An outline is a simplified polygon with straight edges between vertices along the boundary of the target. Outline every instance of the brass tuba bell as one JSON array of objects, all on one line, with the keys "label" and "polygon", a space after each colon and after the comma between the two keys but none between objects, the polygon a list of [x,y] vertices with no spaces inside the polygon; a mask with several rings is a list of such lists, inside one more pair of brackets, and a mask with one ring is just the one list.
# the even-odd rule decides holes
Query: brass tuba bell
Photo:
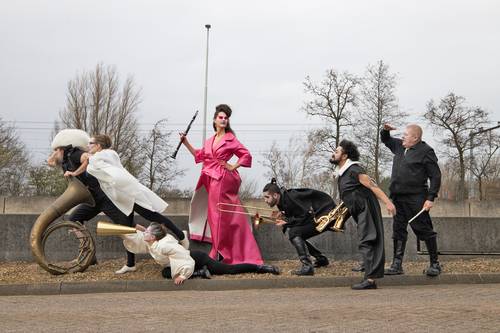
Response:
[{"label": "brass tuba bell", "polygon": [[[95,204],[93,198],[87,188],[76,178],[70,177],[68,181],[68,186],[64,193],[52,204],[42,212],[35,222],[31,230],[30,239],[30,245],[35,261],[44,269],[50,273],[55,275],[64,274],[70,272],[83,272],[90,264],[95,256],[95,246],[94,241],[90,233],[83,224],[77,222],[61,220],[63,221],[53,222],[58,218],[62,216],[69,210],[79,204],[84,203],[94,206]],[[79,250],[79,254],[76,260],[73,260],[71,266],[67,267],[48,262],[45,253],[45,244],[47,239],[50,234],[60,228],[70,229],[80,241]]]},{"label": "brass tuba bell", "polygon": [[334,209],[327,214],[313,220],[317,224],[315,229],[319,232],[322,232],[328,227],[334,231],[339,232],[344,232],[345,228],[345,223],[350,216],[349,210],[345,205],[342,200]]}]

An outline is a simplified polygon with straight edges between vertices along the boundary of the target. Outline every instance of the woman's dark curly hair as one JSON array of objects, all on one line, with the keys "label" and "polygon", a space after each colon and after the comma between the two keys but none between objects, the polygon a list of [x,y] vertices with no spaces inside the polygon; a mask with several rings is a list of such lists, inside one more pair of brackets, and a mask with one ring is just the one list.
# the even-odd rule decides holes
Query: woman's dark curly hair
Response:
[{"label": "woman's dark curly hair", "polygon": [[360,156],[360,154],[356,145],[352,142],[344,139],[339,144],[339,146],[343,148],[342,149],[343,153],[346,154],[349,159],[353,161],[358,161]]}]

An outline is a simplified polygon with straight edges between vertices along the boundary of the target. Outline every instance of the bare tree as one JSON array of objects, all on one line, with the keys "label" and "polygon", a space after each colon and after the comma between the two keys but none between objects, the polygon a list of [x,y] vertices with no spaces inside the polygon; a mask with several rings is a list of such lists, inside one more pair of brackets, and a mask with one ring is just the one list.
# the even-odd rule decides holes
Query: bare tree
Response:
[{"label": "bare tree", "polygon": [[456,170],[459,168],[459,164],[456,159],[447,158],[447,159],[439,161],[439,165],[441,170],[441,183],[440,190],[438,195],[440,199],[455,200],[456,198],[459,180]]},{"label": "bare tree", "polygon": [[332,152],[338,144],[340,140],[342,128],[352,126],[352,119],[351,114],[353,109],[357,104],[356,90],[360,80],[355,76],[347,72],[340,73],[334,69],[330,69],[326,71],[324,79],[319,83],[314,83],[308,75],[303,83],[305,92],[311,95],[311,100],[307,101],[302,108],[309,116],[319,117],[327,123],[326,127],[316,131],[313,135],[320,137],[318,150],[323,151]]},{"label": "bare tree", "polygon": [[499,167],[498,151],[500,147],[500,137],[492,132],[488,132],[475,139],[478,140],[478,146],[474,151],[473,162],[471,165],[472,169],[471,170],[478,183],[478,188],[479,200],[484,200],[483,181],[486,179],[491,179],[491,175],[495,175]]},{"label": "bare tree", "polygon": [[140,175],[140,178],[151,190],[166,193],[171,190],[172,183],[175,178],[184,174],[184,170],[178,168],[175,161],[170,156],[173,151],[173,148],[169,141],[172,132],[166,129],[167,119],[163,119],[156,122],[153,128],[143,140],[141,145],[142,147],[141,159],[144,166]]},{"label": "bare tree", "polygon": [[113,147],[120,156],[124,165],[132,174],[137,175],[141,168],[138,158],[138,126],[135,114],[140,102],[140,89],[136,88],[133,78],[128,76],[121,88],[117,72],[114,67],[98,64],[94,70],[78,75],[68,83],[67,99],[65,108],[60,113],[60,117],[63,127],[81,129],[91,134],[107,133],[113,140]]},{"label": "bare tree", "polygon": [[264,157],[264,161],[260,163],[269,170],[264,174],[269,178],[275,178],[280,185],[288,188],[308,186],[312,175],[311,171],[313,167],[314,145],[308,142],[304,145],[304,140],[297,137],[293,137],[289,140],[288,147],[284,150],[280,149],[274,141],[268,153]]},{"label": "bare tree", "polygon": [[59,168],[48,167],[47,165],[43,165],[39,166],[34,166],[29,169],[29,184],[31,189],[30,194],[40,196],[58,196],[62,194],[67,187],[67,183],[64,178],[61,169]]},{"label": "bare tree", "polygon": [[480,127],[483,127],[489,123],[487,112],[478,107],[465,107],[465,97],[456,95],[451,92],[440,100],[438,105],[432,100],[427,103],[427,110],[424,117],[434,129],[436,133],[440,133],[443,137],[441,141],[448,150],[446,152],[450,158],[454,158],[458,160],[459,164],[459,180],[457,192],[457,200],[462,200],[467,198],[467,189],[465,185],[465,179],[467,167],[466,151],[478,145],[479,141],[475,143],[471,141],[471,137],[470,133]]},{"label": "bare tree", "polygon": [[336,192],[336,187],[334,181],[334,173],[333,166],[327,162],[330,156],[316,150],[317,142],[314,141],[317,137],[310,133],[306,141],[298,137],[292,137],[289,142],[287,147],[283,148],[279,148],[275,141],[261,163],[267,170],[265,176],[269,178],[276,178],[279,185],[287,188],[308,187],[324,191],[335,197]]},{"label": "bare tree", "polygon": [[388,149],[382,149],[379,132],[385,122],[396,125],[400,125],[404,120],[407,114],[399,110],[396,94],[397,76],[389,72],[389,66],[380,60],[374,65],[368,65],[361,85],[360,100],[361,100],[358,117],[354,129],[355,137],[360,149],[365,154],[362,154],[363,162],[369,174],[373,176],[376,182],[380,184],[382,166],[386,164],[390,161],[390,153]]},{"label": "bare tree", "polygon": [[256,179],[244,179],[240,187],[239,192],[239,196],[242,201],[249,199],[255,198],[258,195],[257,188],[258,183]]},{"label": "bare tree", "polygon": [[14,126],[7,126],[0,117],[0,195],[11,196],[17,196],[22,194],[25,189],[26,172],[29,165],[28,159],[25,147],[19,138],[17,134]]}]

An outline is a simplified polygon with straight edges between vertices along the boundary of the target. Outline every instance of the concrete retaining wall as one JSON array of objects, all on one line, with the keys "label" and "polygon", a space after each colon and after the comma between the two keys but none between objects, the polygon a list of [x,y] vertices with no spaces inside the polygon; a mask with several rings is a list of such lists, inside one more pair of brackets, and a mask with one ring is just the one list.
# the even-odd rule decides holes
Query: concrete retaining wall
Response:
[{"label": "concrete retaining wall", "polygon": [[[437,200],[435,206],[432,210],[432,217],[500,217],[500,202],[494,201],[468,201],[460,202],[441,200]],[[57,198],[52,197],[0,197],[0,214],[39,214]],[[164,213],[168,215],[189,215],[189,209],[190,199],[182,198],[170,198],[166,201],[170,204]],[[266,208],[265,204],[262,200],[254,199],[243,202],[247,205]],[[387,216],[384,208],[382,213]],[[382,203],[380,207],[384,207]]]},{"label": "concrete retaining wall", "polygon": [[[435,228],[438,233],[440,250],[484,251],[491,252],[500,252],[500,218],[441,218],[433,218]],[[39,214],[2,214],[0,218],[0,261],[33,261],[28,241],[31,228]],[[348,221],[345,233],[338,233],[328,232],[312,239],[312,243],[332,259],[358,259],[356,227],[353,222]],[[276,227],[272,225],[262,225],[254,234],[261,249],[263,257],[267,260],[296,259],[296,254],[285,235]],[[97,253],[98,259],[111,258],[124,258],[125,254],[120,238],[115,236],[96,237]],[[58,234],[51,239],[47,252],[56,259],[58,254],[64,255],[76,249],[76,243],[69,243],[66,235]],[[384,223],[387,261],[392,259],[391,219],[385,218]],[[409,242],[407,248],[407,256],[408,260],[425,259],[416,254],[416,239],[410,230]],[[182,229],[187,229],[187,215],[170,215],[173,221]],[[97,220],[107,220],[106,216],[99,216],[86,224],[95,237],[95,228]],[[192,242],[192,248],[208,251],[210,244]],[[140,217],[136,217],[136,222],[145,225],[149,224]]]}]

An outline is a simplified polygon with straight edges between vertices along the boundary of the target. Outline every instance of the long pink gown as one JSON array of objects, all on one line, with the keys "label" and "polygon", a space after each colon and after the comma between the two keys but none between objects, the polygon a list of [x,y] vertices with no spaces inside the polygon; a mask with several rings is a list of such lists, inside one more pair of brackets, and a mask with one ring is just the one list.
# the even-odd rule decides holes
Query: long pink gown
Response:
[{"label": "long pink gown", "polygon": [[[205,141],[203,149],[196,150],[195,163],[203,162],[203,167],[191,204],[189,226],[191,239],[213,243],[209,256],[217,260],[217,253],[221,254],[225,263],[231,264],[248,263],[263,264],[259,248],[253,235],[250,220],[246,215],[223,212],[219,211],[217,204],[221,203],[240,204],[238,193],[241,182],[240,176],[237,170],[230,171],[221,165],[220,161],[229,161],[234,154],[238,157],[238,163],[244,167],[251,167],[252,157],[248,150],[240,143],[232,133],[228,132],[213,146],[215,135]],[[234,211],[239,209],[225,205],[222,209]]]}]

